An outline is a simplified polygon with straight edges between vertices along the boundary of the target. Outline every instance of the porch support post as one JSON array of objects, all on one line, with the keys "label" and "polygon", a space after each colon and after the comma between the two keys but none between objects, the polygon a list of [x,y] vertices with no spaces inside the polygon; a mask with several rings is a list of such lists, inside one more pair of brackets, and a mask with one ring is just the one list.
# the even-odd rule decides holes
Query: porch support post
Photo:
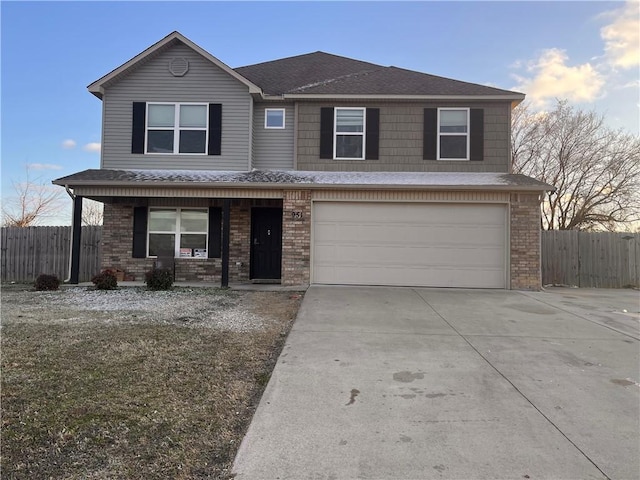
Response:
[{"label": "porch support post", "polygon": [[82,208],[83,202],[83,197],[76,195],[73,200],[72,236],[71,247],[71,261],[69,283],[72,284],[79,284],[80,259],[81,239]]},{"label": "porch support post", "polygon": [[230,213],[231,199],[223,199],[222,216],[222,240],[221,263],[221,287],[225,288],[228,287],[229,281],[229,261],[230,239]]}]

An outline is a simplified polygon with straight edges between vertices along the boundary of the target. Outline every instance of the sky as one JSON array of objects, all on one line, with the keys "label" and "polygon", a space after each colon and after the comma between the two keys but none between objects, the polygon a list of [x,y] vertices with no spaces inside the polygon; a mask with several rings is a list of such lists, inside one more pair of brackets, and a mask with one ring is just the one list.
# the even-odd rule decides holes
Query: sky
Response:
[{"label": "sky", "polygon": [[[4,203],[15,193],[11,183],[24,183],[28,166],[30,180],[48,185],[53,179],[89,168],[100,168],[101,104],[85,87],[176,29],[232,68],[320,50],[383,65],[390,65],[470,82],[523,92],[535,110],[549,109],[557,99],[565,99],[576,107],[604,114],[609,127],[639,135],[639,62],[640,36],[639,2],[578,2],[475,1],[349,2],[334,1],[316,2],[217,2],[123,1],[103,2],[0,1],[0,26],[1,196]],[[44,223],[70,224],[70,199],[58,215]]]}]

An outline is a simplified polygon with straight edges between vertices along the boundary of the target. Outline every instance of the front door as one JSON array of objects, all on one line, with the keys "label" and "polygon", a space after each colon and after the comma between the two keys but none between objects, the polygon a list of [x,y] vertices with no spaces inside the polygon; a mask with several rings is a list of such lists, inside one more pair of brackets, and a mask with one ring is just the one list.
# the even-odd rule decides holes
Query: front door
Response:
[{"label": "front door", "polygon": [[283,212],[281,208],[264,208],[254,207],[252,211],[251,234],[251,254],[250,267],[252,279],[281,279],[282,232],[282,218]]}]

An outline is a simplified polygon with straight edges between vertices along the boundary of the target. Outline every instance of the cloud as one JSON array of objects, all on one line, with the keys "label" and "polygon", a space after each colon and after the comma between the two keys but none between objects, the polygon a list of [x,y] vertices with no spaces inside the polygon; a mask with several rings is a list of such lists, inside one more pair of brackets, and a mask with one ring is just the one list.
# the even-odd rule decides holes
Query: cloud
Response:
[{"label": "cloud", "polygon": [[62,142],[62,148],[67,149],[73,149],[77,145],[75,141],[71,139],[67,139]]},{"label": "cloud", "polygon": [[86,151],[91,152],[98,152],[98,154],[101,150],[101,143],[97,142],[94,142],[84,145],[83,149]]},{"label": "cloud", "polygon": [[528,75],[512,74],[513,78],[519,83],[513,89],[526,93],[533,106],[540,108],[545,106],[548,102],[557,98],[562,98],[577,102],[593,101],[600,95],[605,82],[604,77],[589,62],[575,66],[567,65],[569,58],[564,50],[553,48],[542,51],[539,57],[525,64]]},{"label": "cloud", "polygon": [[28,167],[33,170],[61,170],[63,166],[53,164],[33,163],[32,163],[28,165]]},{"label": "cloud", "polygon": [[600,34],[605,43],[604,47],[607,61],[615,68],[629,69],[640,65],[640,2],[637,0],[627,0],[625,6],[619,9],[608,12],[604,15],[611,18],[611,22],[600,30]]},{"label": "cloud", "polygon": [[628,82],[621,85],[617,85],[615,89],[626,89],[631,88],[636,89],[640,89],[640,80],[635,80]]}]

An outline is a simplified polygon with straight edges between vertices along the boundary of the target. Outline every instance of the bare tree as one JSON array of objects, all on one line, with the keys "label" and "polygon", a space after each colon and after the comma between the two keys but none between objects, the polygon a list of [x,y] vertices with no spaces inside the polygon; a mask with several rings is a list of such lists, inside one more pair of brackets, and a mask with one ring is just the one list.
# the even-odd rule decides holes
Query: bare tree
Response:
[{"label": "bare tree", "polygon": [[628,227],[640,218],[640,138],[620,131],[614,131],[605,125],[603,116],[573,108],[565,101],[558,101],[553,111],[542,113],[533,112],[525,103],[514,110],[512,118],[512,160],[513,172],[529,175],[556,187],[556,192],[547,192],[542,207],[542,226],[546,229],[614,230]]},{"label": "bare tree", "polygon": [[103,224],[103,204],[89,199],[85,199],[83,203],[82,216],[82,224],[89,226],[98,226]]},{"label": "bare tree", "polygon": [[37,225],[47,218],[53,216],[59,212],[62,207],[62,194],[64,193],[60,188],[42,183],[39,178],[33,179],[31,176],[28,164],[26,167],[26,173],[24,181],[12,181],[13,195],[4,199],[2,207],[2,226],[26,227]]}]

